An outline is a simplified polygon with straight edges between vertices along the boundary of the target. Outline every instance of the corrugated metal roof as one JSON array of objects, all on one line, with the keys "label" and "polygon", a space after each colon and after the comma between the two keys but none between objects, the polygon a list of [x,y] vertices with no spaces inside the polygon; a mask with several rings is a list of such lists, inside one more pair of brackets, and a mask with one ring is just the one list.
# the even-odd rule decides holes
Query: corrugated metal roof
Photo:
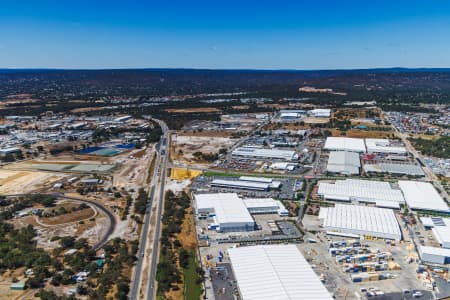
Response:
[{"label": "corrugated metal roof", "polygon": [[388,209],[373,207],[340,204],[336,204],[335,207],[328,208],[324,217],[324,227],[328,230],[332,230],[341,231],[347,233],[376,236],[376,237],[387,238],[401,239],[401,232],[397,220],[393,211]]},{"label": "corrugated metal roof", "polygon": [[272,198],[245,198],[247,199],[243,199],[244,203],[245,204],[247,208],[259,208],[272,207],[276,207],[280,209],[285,209],[284,205],[279,201]]},{"label": "corrugated metal roof", "polygon": [[436,255],[441,256],[450,257],[450,249],[435,247],[423,246],[419,245],[419,253],[422,254]]},{"label": "corrugated metal roof", "polygon": [[228,250],[234,272],[243,300],[259,300],[263,299],[284,300],[313,299],[333,299],[330,295],[301,253],[295,245],[260,245],[258,246],[232,248]]},{"label": "corrugated metal roof", "polygon": [[380,173],[384,172],[394,174],[401,174],[417,176],[424,176],[424,173],[421,167],[417,165],[413,164],[395,163],[381,163],[379,164],[372,164],[374,165],[368,164],[364,165],[364,170],[367,172],[376,172]]},{"label": "corrugated metal roof", "polygon": [[366,146],[368,154],[369,153],[383,153],[402,154],[406,154],[407,152],[406,148],[402,146],[396,146],[392,145],[390,141],[387,139],[376,139],[366,138],[365,141]]},{"label": "corrugated metal roof", "polygon": [[297,158],[298,157],[295,151],[288,150],[272,149],[265,149],[249,147],[241,147],[234,150],[233,149],[232,155],[239,156],[255,157],[264,158],[270,158],[281,159],[292,160]]},{"label": "corrugated metal roof", "polygon": [[359,152],[366,152],[366,149],[365,144],[363,139],[354,138],[340,137],[328,137],[326,140],[324,148],[330,150],[346,151]]},{"label": "corrugated metal roof", "polygon": [[399,181],[399,186],[403,193],[406,201],[408,205],[411,209],[418,209],[436,211],[445,212],[449,212],[449,207],[436,190],[431,183],[415,181]]},{"label": "corrugated metal roof", "polygon": [[345,180],[337,180],[334,184],[325,182],[319,182],[318,195],[321,195],[328,199],[334,199],[339,200],[343,199],[354,200],[365,202],[375,203],[378,201],[391,201],[403,204],[404,200],[401,190],[393,189],[388,182],[353,179],[347,179]]},{"label": "corrugated metal roof", "polygon": [[213,208],[216,216],[217,221],[219,224],[224,223],[253,223],[254,221],[242,199],[240,199],[236,193],[218,193],[214,194],[196,194],[195,197],[196,205],[197,209],[206,209]]},{"label": "corrugated metal roof", "polygon": [[266,183],[270,183],[274,180],[272,178],[260,177],[245,176],[241,176],[240,178],[239,176],[239,180],[243,181],[256,182]]},{"label": "corrugated metal roof", "polygon": [[236,180],[232,180],[214,179],[211,183],[212,186],[220,186],[234,188],[254,189],[255,190],[267,190],[272,185],[268,183],[255,182]]},{"label": "corrugated metal roof", "polygon": [[355,152],[341,151],[332,151],[330,153],[327,165],[327,171],[335,173],[354,174],[359,174],[360,163],[359,154]]}]

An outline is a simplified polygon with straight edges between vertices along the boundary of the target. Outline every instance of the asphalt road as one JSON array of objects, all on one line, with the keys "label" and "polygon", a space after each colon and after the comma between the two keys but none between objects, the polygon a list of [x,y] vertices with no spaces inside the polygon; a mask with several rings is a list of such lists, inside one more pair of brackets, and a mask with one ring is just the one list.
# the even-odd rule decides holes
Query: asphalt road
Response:
[{"label": "asphalt road", "polygon": [[[159,147],[157,147],[156,165],[150,185],[149,194],[149,198],[146,211],[144,218],[144,224],[142,228],[141,238],[137,262],[135,268],[135,274],[131,284],[130,295],[130,299],[139,299],[139,293],[141,285],[142,268],[145,259],[150,259],[150,274],[148,283],[142,282],[144,290],[148,284],[147,297],[144,299],[153,299],[155,294],[155,282],[157,263],[160,232],[160,224],[162,208],[162,203],[164,195],[164,186],[166,173],[166,169],[168,157],[167,144],[167,138],[168,129],[165,123],[161,121],[155,120],[159,123],[163,130],[163,136],[160,141],[165,141],[165,143],[160,143]],[[156,213],[156,217],[154,241],[150,258],[145,256],[145,251],[149,234],[151,214],[151,208],[154,200],[158,201],[158,210]],[[155,199],[155,192],[160,191]],[[162,175],[160,182],[159,183],[160,175]],[[157,190],[158,184],[160,185]]]},{"label": "asphalt road", "polygon": [[158,209],[156,216],[156,220],[154,236],[154,243],[152,248],[151,263],[149,281],[149,285],[146,299],[154,299],[156,295],[156,291],[155,287],[157,266],[159,256],[160,234],[161,230],[160,230],[162,211],[163,207],[164,195],[165,181],[166,177],[168,156],[168,151],[164,145],[161,149],[165,149],[164,155],[162,157],[162,170],[158,202],[159,200]]}]

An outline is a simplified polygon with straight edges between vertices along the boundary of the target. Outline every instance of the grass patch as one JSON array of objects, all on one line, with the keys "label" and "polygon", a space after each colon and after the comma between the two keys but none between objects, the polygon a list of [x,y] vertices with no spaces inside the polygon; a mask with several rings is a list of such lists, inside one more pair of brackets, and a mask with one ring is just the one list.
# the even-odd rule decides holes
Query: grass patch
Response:
[{"label": "grass patch", "polygon": [[196,300],[200,299],[203,291],[201,281],[202,283],[202,279],[197,270],[197,264],[195,252],[194,250],[190,250],[189,261],[188,267],[184,271],[184,276],[185,292],[184,299],[189,300]]},{"label": "grass patch", "polygon": [[151,181],[153,176],[154,168],[155,170],[156,158],[156,153],[153,154],[155,155],[153,155],[151,163],[149,168],[148,171],[146,182],[148,185]]}]

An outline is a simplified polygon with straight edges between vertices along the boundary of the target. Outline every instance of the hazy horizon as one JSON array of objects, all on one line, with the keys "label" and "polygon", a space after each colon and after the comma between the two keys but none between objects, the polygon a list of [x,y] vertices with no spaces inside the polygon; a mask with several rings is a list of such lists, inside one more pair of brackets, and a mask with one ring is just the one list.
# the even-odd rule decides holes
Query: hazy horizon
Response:
[{"label": "hazy horizon", "polygon": [[268,1],[230,1],[225,4],[200,1],[193,3],[181,1],[160,2],[136,1],[129,3],[101,0],[93,2],[85,0],[69,3],[53,0],[32,0],[24,2],[4,2],[0,4],[0,26],[8,30],[0,30],[0,68],[55,69],[131,69],[141,68],[279,70],[331,70],[389,68],[450,68],[450,38],[448,32],[450,25],[450,3],[442,0],[430,2],[401,0],[396,2],[383,0],[368,4],[353,0],[344,2],[324,1],[312,3],[308,1],[290,1],[275,4]]}]

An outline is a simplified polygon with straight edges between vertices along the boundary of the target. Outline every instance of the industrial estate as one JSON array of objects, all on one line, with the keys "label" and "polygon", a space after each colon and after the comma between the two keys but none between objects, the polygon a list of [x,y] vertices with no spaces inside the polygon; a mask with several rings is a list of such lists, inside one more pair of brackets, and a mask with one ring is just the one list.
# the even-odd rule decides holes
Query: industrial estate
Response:
[{"label": "industrial estate", "polygon": [[[450,106],[443,104],[421,104],[421,111],[376,102],[347,99],[348,91],[300,85],[291,93],[299,96],[272,96],[272,90],[263,96],[245,91],[147,97],[139,96],[107,96],[68,94],[13,93],[6,83],[2,93],[0,129],[0,299],[214,299],[218,300],[305,299],[449,299],[450,295],[450,211],[449,207],[450,177]],[[64,109],[53,103],[52,96],[71,109]],[[343,99],[340,103],[328,102],[327,97]]]}]

